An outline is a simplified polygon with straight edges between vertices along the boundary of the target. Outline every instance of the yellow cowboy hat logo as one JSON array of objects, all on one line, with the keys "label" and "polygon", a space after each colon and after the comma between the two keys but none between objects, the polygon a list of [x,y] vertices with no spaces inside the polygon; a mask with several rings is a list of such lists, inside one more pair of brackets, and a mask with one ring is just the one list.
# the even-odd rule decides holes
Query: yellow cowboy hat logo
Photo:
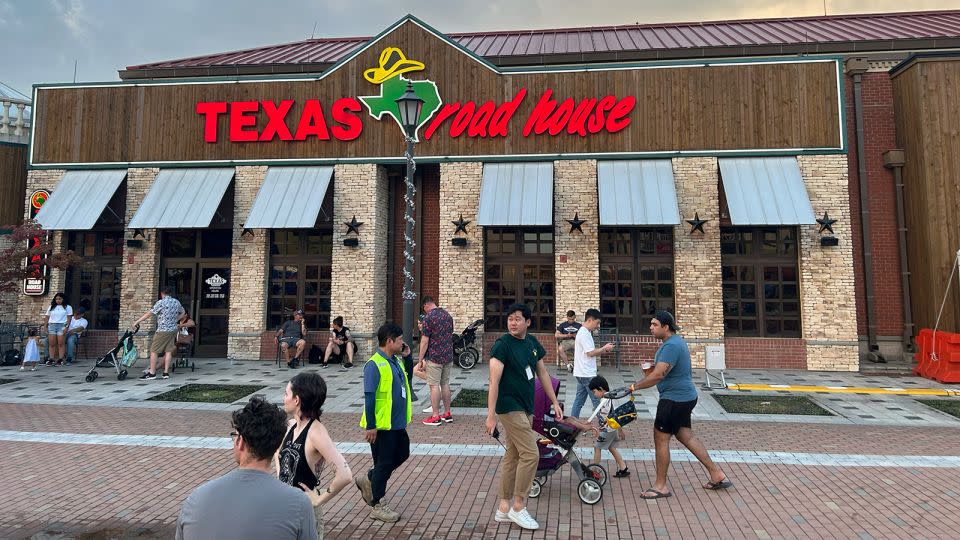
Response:
[{"label": "yellow cowboy hat logo", "polygon": [[389,79],[400,74],[412,71],[420,71],[425,69],[425,65],[421,62],[413,60],[408,60],[400,49],[396,47],[387,47],[381,53],[379,59],[379,66],[365,70],[363,75],[366,80],[374,84],[380,84]]}]

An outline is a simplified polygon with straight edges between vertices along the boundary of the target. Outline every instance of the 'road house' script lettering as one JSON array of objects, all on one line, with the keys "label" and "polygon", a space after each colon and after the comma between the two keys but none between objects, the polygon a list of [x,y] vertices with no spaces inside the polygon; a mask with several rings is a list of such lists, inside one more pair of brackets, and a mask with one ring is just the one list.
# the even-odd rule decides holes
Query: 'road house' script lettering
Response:
[{"label": "'road house' script lettering", "polygon": [[[229,139],[232,142],[247,142],[279,140],[284,141],[304,141],[311,137],[321,140],[330,140],[332,134],[333,138],[343,141],[355,140],[361,134],[363,126],[359,113],[362,109],[359,101],[353,98],[342,98],[335,101],[330,109],[330,115],[335,124],[328,128],[324,113],[319,100],[313,99],[306,100],[299,114],[296,130],[292,133],[286,120],[295,104],[294,100],[282,100],[276,104],[272,101],[198,102],[196,106],[196,112],[204,117],[204,141],[215,144],[218,140],[218,122],[221,115],[227,115]],[[268,121],[261,131],[257,129],[261,111]]]},{"label": "'road house' script lettering", "polygon": [[[547,134],[554,136],[564,132],[582,137],[604,131],[615,133],[627,127],[631,121],[629,117],[636,103],[635,96],[627,96],[619,100],[611,94],[600,99],[586,98],[578,102],[569,97],[558,104],[552,97],[552,90],[547,89],[540,98],[527,120],[522,131],[523,136]],[[512,99],[498,106],[492,101],[488,101],[479,106],[473,101],[444,104],[424,133],[424,139],[430,139],[443,124],[449,121],[448,135],[458,137],[465,133],[469,137],[507,137],[507,126],[526,95],[526,89],[521,89]]]}]

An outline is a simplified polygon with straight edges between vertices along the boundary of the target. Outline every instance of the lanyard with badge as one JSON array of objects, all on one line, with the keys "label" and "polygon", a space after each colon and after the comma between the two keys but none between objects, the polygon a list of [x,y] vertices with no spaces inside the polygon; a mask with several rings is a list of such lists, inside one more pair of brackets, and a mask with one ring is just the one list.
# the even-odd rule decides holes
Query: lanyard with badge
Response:
[{"label": "lanyard with badge", "polygon": [[[402,367],[399,365],[399,361],[397,361],[396,357],[392,358],[397,362],[391,362],[391,359],[386,357],[379,351],[376,352],[387,361],[390,367],[393,374],[394,378],[399,378],[404,381],[401,387],[401,395],[402,399],[406,399],[406,383],[404,378],[405,374]],[[395,364],[396,363],[396,370],[394,364]]]}]

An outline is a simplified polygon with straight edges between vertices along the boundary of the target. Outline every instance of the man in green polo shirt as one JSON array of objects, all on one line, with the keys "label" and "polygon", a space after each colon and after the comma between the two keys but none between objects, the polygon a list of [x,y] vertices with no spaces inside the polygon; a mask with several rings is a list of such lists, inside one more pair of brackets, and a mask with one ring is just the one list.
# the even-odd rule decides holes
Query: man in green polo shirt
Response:
[{"label": "man in green polo shirt", "polygon": [[532,320],[530,309],[524,304],[513,304],[507,311],[508,333],[499,338],[491,350],[490,375],[486,429],[488,434],[493,434],[498,420],[503,424],[506,437],[505,454],[502,462],[500,500],[495,516],[496,522],[512,522],[527,530],[537,530],[539,525],[526,509],[525,501],[537,469],[539,454],[536,441],[538,436],[532,429],[531,420],[534,402],[534,376],[539,377],[542,386],[553,407],[556,418],[562,420],[563,414],[553,389],[551,379],[543,361],[545,350],[536,338],[526,333]]}]

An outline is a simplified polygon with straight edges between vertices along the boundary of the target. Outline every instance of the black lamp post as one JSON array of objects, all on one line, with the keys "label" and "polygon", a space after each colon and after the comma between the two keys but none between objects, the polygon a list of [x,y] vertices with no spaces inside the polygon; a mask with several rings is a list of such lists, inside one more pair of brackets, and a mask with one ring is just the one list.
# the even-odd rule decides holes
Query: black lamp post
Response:
[{"label": "black lamp post", "polygon": [[405,154],[406,166],[406,192],[404,199],[406,204],[405,217],[405,238],[404,260],[403,316],[402,325],[404,342],[410,345],[412,352],[412,329],[414,317],[414,300],[417,294],[412,290],[414,281],[413,273],[415,243],[413,239],[415,219],[414,197],[415,193],[414,178],[415,167],[414,154],[414,146],[416,142],[416,129],[419,124],[421,111],[424,101],[414,93],[412,82],[408,82],[408,87],[404,94],[395,100],[398,107],[399,116],[407,145]]}]

